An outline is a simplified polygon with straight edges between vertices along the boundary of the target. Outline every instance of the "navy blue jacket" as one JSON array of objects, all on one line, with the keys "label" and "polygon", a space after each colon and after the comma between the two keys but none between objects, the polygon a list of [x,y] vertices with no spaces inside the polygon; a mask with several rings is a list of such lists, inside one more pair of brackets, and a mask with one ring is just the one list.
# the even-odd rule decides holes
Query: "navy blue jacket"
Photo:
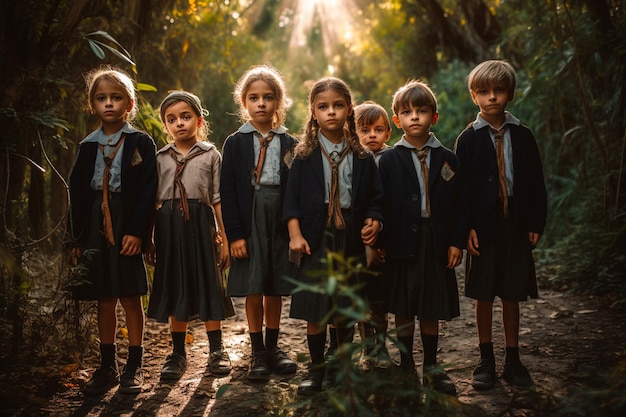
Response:
[{"label": "navy blue jacket", "polygon": [[[313,252],[321,242],[326,227],[327,217],[327,212],[325,200],[325,181],[321,150],[317,146],[307,158],[295,158],[289,175],[283,211],[283,219],[287,221],[292,218],[299,218],[302,234]],[[381,210],[382,187],[374,159],[369,153],[361,158],[353,152],[352,189],[351,214],[354,226],[349,239],[346,256],[361,255],[365,249],[360,235],[360,231],[366,218],[371,218],[383,221]]]},{"label": "navy blue jacket", "polygon": [[[379,169],[384,191],[383,214],[386,220],[382,236],[387,257],[391,259],[413,259],[419,254],[418,241],[418,232],[421,219],[421,192],[416,170],[412,158],[412,150],[402,146],[396,146],[383,154],[379,162]],[[434,249],[436,254],[447,258],[448,248],[454,246],[461,249],[465,248],[468,235],[468,224],[465,180],[458,160],[452,151],[442,146],[430,149],[429,186],[429,193],[431,212],[431,219],[434,229]]]},{"label": "navy blue jacket", "polygon": [[[225,230],[229,242],[249,237],[252,229],[252,206],[254,190],[253,180],[256,163],[254,155],[254,135],[250,133],[235,132],[225,140],[222,151],[222,168],[220,180],[220,192],[222,207],[222,213]],[[292,159],[293,149],[297,141],[290,135],[284,133],[279,135],[281,146],[280,180],[281,194],[281,202],[284,196],[289,168],[286,161]],[[282,221],[280,213],[278,213],[277,223]],[[285,235],[287,235],[287,230],[285,226]]]},{"label": "navy blue jacket", "polygon": [[[122,152],[121,185],[122,208],[124,223],[122,227],[122,235],[131,235],[142,239],[142,244],[144,251],[151,238],[155,207],[158,178],[156,167],[156,146],[153,139],[145,133],[141,132],[126,134]],[[68,226],[75,240],[69,245],[73,247],[84,247],[89,227],[91,208],[96,195],[90,184],[94,173],[96,158],[101,156],[96,142],[85,142],[80,145],[70,176],[70,192],[71,206]],[[132,160],[136,150],[142,158]],[[121,250],[121,242],[117,242],[118,249]]]},{"label": "navy blue jacket", "polygon": [[[469,196],[470,229],[476,229],[479,238],[490,238],[495,235],[498,206],[498,170],[495,149],[487,127],[476,130],[470,125],[458,137],[455,146],[455,151],[468,178]],[[526,126],[508,124],[510,134],[512,149],[514,183],[513,188],[513,203],[510,209],[515,232],[522,234],[532,232],[543,234],[547,215],[547,195],[540,156],[535,139],[530,130]]]}]

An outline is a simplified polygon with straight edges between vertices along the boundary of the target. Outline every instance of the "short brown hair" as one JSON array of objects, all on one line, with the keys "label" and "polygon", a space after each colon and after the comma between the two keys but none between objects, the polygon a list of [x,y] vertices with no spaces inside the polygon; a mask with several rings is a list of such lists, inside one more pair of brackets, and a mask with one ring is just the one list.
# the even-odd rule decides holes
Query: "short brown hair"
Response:
[{"label": "short brown hair", "polygon": [[468,89],[475,92],[480,89],[493,87],[496,84],[500,83],[504,84],[508,92],[509,97],[509,101],[513,100],[516,84],[516,73],[513,67],[509,63],[504,60],[488,60],[477,65],[469,74],[467,78]]},{"label": "short brown hair", "polygon": [[393,95],[392,104],[393,113],[397,116],[400,108],[409,105],[414,107],[429,106],[432,110],[433,114],[437,112],[437,101],[433,92],[427,84],[418,80],[409,80],[406,84],[398,89]]},{"label": "short brown hair", "polygon": [[387,131],[391,131],[391,126],[390,122],[389,117],[386,110],[380,105],[372,101],[365,101],[354,108],[356,120],[356,126],[370,126],[382,117],[386,125]]}]

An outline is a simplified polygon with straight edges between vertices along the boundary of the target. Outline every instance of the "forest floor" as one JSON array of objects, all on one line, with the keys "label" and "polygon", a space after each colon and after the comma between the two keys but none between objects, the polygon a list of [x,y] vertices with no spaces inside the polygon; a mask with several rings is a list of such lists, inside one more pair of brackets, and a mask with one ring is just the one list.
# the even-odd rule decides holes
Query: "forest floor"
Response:
[{"label": "forest floor", "polygon": [[[168,327],[149,320],[146,325],[144,365],[145,382],[142,393],[132,396],[118,393],[116,387],[103,396],[84,396],[80,390],[98,364],[97,357],[87,358],[85,367],[66,373],[60,372],[52,376],[20,364],[0,369],[0,416],[48,416],[71,417],[94,416],[190,416],[237,417],[278,415],[281,405],[295,400],[297,384],[306,371],[308,356],[304,322],[288,319],[289,298],[285,298],[280,344],[299,365],[296,375],[288,377],[274,377],[267,383],[252,383],[245,380],[250,350],[242,299],[234,299],[238,315],[223,322],[224,340],[234,366],[229,376],[217,378],[210,375],[207,368],[208,345],[202,322],[191,323],[190,330],[194,340],[188,346],[188,369],[180,380],[171,384],[159,381],[160,370],[171,348]],[[526,399],[501,380],[489,391],[475,391],[471,385],[471,373],[479,358],[472,300],[461,296],[461,317],[441,325],[439,358],[445,364],[449,374],[456,384],[459,402],[466,406],[460,416],[535,416],[554,415],[545,408],[547,402],[570,404],[580,403],[583,394],[603,381],[626,357],[626,314],[606,309],[598,299],[573,295],[552,290],[540,291],[540,298],[522,304],[520,348],[523,363],[527,366],[536,384],[535,396]],[[497,361],[502,362],[504,351],[500,317],[500,305],[496,301],[494,315],[494,341]],[[120,331],[118,342],[122,364],[127,342]],[[421,344],[417,334],[415,346],[416,363],[421,363]],[[391,344],[389,350],[395,361],[399,358],[397,349]],[[462,294],[463,278],[461,273],[459,284]]]}]

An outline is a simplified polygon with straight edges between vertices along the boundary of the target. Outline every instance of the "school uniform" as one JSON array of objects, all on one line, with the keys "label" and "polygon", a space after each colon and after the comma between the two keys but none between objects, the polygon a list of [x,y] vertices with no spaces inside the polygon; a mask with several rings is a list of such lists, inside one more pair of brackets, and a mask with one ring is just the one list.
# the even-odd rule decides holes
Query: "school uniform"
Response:
[{"label": "school uniform", "polygon": [[[365,251],[360,232],[366,218],[372,218],[382,222],[383,218],[380,208],[382,190],[375,163],[371,154],[367,153],[361,156],[350,152],[339,167],[340,175],[343,179],[344,185],[338,186],[343,195],[341,207],[346,226],[344,230],[338,230],[332,226],[327,228],[328,214],[328,175],[325,171],[322,152],[318,145],[307,158],[295,158],[291,169],[288,181],[283,214],[285,222],[292,218],[298,218],[302,235],[309,245],[312,255],[304,255],[300,268],[294,271],[294,277],[303,283],[320,284],[319,272],[329,269],[325,262],[327,250],[341,251],[346,258],[359,257],[364,261]],[[331,299],[325,294],[318,294],[308,291],[299,291],[292,295],[290,317],[304,320],[318,324],[331,309]],[[349,184],[351,190],[347,190],[345,184]]]},{"label": "school uniform", "polygon": [[[70,246],[83,249],[80,262],[85,268],[85,272],[72,286],[73,297],[82,300],[94,300],[117,297],[127,297],[146,294],[148,290],[145,267],[141,254],[130,256],[118,255],[122,248],[122,239],[126,234],[142,238],[142,250],[150,242],[157,180],[155,160],[156,148],[154,141],[149,135],[138,131],[127,123],[117,133],[108,136],[100,129],[93,132],[81,142],[69,177],[71,205],[68,229],[74,239]],[[114,246],[109,246],[102,233],[103,220],[101,206],[103,196],[102,181],[104,166],[103,151],[108,157],[121,140],[123,141],[113,159],[108,189],[110,197],[109,203],[115,242]]]},{"label": "school uniform", "polygon": [[384,188],[383,211],[386,220],[381,239],[386,251],[385,276],[389,283],[387,306],[390,312],[402,317],[416,317],[421,320],[449,320],[459,315],[459,304],[458,291],[454,269],[445,268],[448,261],[448,248],[452,246],[464,249],[467,237],[467,221],[465,199],[465,185],[459,162],[453,152],[443,146],[432,132],[424,147],[430,147],[426,160],[429,168],[428,183],[428,193],[430,205],[430,214],[426,209],[426,199],[424,181],[416,154],[417,149],[403,138],[380,158],[379,169]]},{"label": "school uniform", "polygon": [[268,146],[262,171],[258,183],[256,179],[255,171],[260,151],[259,133],[248,121],[224,141],[222,170],[220,188],[224,225],[229,242],[246,239],[249,257],[245,259],[231,258],[228,280],[228,294],[232,296],[243,296],[257,294],[272,296],[290,295],[293,285],[283,278],[290,273],[290,265],[288,259],[288,234],[286,226],[282,221],[282,206],[290,164],[293,158],[293,149],[297,141],[288,134],[283,126],[271,131],[275,135]]},{"label": "school uniform", "polygon": [[536,298],[538,294],[532,249],[528,239],[529,232],[543,233],[547,215],[547,196],[540,157],[535,139],[530,130],[509,113],[505,112],[505,125],[509,126],[504,138],[509,215],[505,217],[498,196],[498,169],[494,141],[487,122],[479,115],[458,137],[455,146],[455,151],[468,178],[469,196],[469,228],[477,231],[480,247],[480,256],[468,256],[466,275],[466,296],[483,301],[492,301],[496,296],[509,301],[525,301],[528,297]]},{"label": "school uniform", "polygon": [[[157,194],[157,212],[154,230],[154,238],[157,262],[155,268],[153,287],[146,316],[167,324],[170,315],[182,322],[188,322],[196,318],[202,321],[220,321],[235,314],[232,303],[225,295],[225,276],[218,264],[219,252],[216,241],[219,226],[212,205],[220,203],[219,184],[221,157],[214,144],[205,141],[195,143],[184,157],[177,149],[175,144],[168,144],[157,152],[157,166],[159,178],[159,186]],[[184,166],[179,181],[183,186],[187,207],[182,203],[181,189],[175,180],[175,174],[180,165]]]}]

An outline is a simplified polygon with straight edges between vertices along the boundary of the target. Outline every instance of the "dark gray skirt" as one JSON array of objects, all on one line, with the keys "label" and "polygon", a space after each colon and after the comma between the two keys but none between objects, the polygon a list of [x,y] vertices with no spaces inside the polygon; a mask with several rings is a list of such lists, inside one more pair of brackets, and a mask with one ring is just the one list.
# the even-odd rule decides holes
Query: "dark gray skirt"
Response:
[{"label": "dark gray skirt", "polygon": [[147,316],[161,322],[167,323],[169,316],[174,316],[179,321],[186,322],[196,319],[203,321],[222,320],[234,314],[232,302],[225,294],[225,281],[223,272],[217,265],[217,257],[215,243],[216,224],[212,208],[202,204],[197,200],[189,200],[190,221],[185,221],[178,206],[178,200],[165,201],[157,213],[154,238],[156,249],[156,264],[152,291],[150,297]]},{"label": "dark gray skirt", "polygon": [[433,248],[433,229],[431,220],[422,218],[418,232],[418,256],[414,259],[406,260],[388,259],[385,265],[385,277],[389,283],[388,302],[388,311],[400,317],[409,318],[416,317],[420,320],[450,320],[460,315],[459,298],[455,270],[446,268],[447,258],[435,254]]},{"label": "dark gray skirt", "polygon": [[252,211],[253,215],[251,236],[247,239],[248,259],[241,259],[231,258],[231,264],[228,274],[228,292],[230,296],[262,295],[277,296],[289,295],[293,288],[292,284],[284,278],[290,274],[291,269],[288,257],[288,235],[285,223],[281,221],[281,199],[279,186],[261,186],[260,190],[255,190],[254,194]]},{"label": "dark gray skirt", "polygon": [[480,256],[467,255],[466,270],[465,295],[470,298],[482,301],[493,301],[497,296],[506,301],[526,301],[528,297],[537,298],[538,292],[535,268],[532,250],[527,233],[514,233],[514,212],[507,219],[500,215],[497,220],[497,235],[492,239],[479,239],[479,248]]},{"label": "dark gray skirt", "polygon": [[130,256],[119,255],[123,235],[121,230],[123,225],[121,195],[117,193],[110,193],[109,203],[116,245],[115,247],[109,246],[102,234],[102,215],[101,211],[102,193],[97,193],[91,208],[87,243],[79,260],[79,264],[84,265],[84,274],[77,278],[71,285],[72,297],[79,300],[94,300],[138,296],[147,294],[148,290],[146,270],[141,254]]}]

